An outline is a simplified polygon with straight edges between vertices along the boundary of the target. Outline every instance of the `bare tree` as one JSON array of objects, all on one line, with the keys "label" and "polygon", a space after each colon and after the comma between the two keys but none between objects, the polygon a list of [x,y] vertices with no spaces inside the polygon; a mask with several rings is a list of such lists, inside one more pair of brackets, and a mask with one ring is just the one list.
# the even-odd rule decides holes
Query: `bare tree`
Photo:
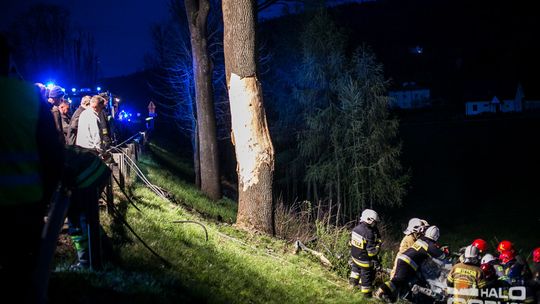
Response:
[{"label": "bare tree", "polygon": [[[207,19],[210,8],[210,4],[208,0],[185,0],[185,10],[189,28],[192,53],[193,67],[193,72],[195,83],[195,90],[197,113],[197,124],[200,168],[201,190],[212,199],[216,200],[221,198],[221,192],[218,149],[216,134],[216,127],[213,98],[212,85],[212,64],[209,57],[207,42]],[[178,8],[178,4],[174,7]]]},{"label": "bare tree", "polygon": [[235,147],[237,163],[239,204],[238,208],[237,225],[242,228],[252,229],[271,234],[273,233],[273,216],[272,189],[274,166],[274,150],[271,140],[263,104],[262,89],[257,77],[257,67],[255,31],[256,14],[254,0],[223,0],[222,5],[224,25],[224,49],[227,85],[228,85],[231,114],[232,140]]}]

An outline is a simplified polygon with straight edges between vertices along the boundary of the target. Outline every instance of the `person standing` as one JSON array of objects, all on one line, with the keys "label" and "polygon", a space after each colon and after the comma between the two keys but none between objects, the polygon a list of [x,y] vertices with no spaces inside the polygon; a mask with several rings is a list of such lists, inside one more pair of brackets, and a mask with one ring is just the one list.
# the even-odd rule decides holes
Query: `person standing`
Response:
[{"label": "person standing", "polygon": [[77,134],[79,121],[80,116],[83,111],[89,107],[91,98],[89,95],[82,97],[80,104],[80,105],[73,114],[71,118],[69,127],[68,132],[67,144],[70,145],[75,145],[76,141]]},{"label": "person standing", "polygon": [[62,129],[63,133],[66,143],[68,142],[68,136],[71,117],[69,112],[70,108],[70,104],[67,100],[63,100],[58,107],[60,113],[62,125]]},{"label": "person standing", "polygon": [[103,97],[96,95],[91,98],[89,107],[80,114],[76,139],[76,145],[97,152],[101,151],[101,132],[99,127],[100,125],[100,119],[99,117],[101,112],[105,107],[106,101]]},{"label": "person standing", "polygon": [[372,297],[372,285],[375,275],[375,269],[381,266],[378,258],[381,242],[380,234],[376,226],[379,219],[378,215],[374,210],[366,209],[361,213],[360,223],[353,229],[350,242],[351,246],[351,259],[352,257],[351,273],[349,279],[349,283],[354,287],[360,283],[360,289],[362,294],[367,297]]},{"label": "person standing", "polygon": [[48,101],[51,106],[51,112],[53,116],[55,127],[57,131],[59,139],[62,144],[66,144],[62,126],[62,121],[61,114],[59,108],[60,104],[64,101],[65,91],[61,86],[55,85],[49,90],[48,95]]},{"label": "person standing", "polygon": [[[97,206],[99,196],[103,188],[103,184],[90,187],[76,187],[72,193],[72,200],[68,210],[68,231],[77,252],[78,262],[72,266],[72,270],[89,269],[90,265],[89,237],[88,233],[89,217],[90,212]],[[100,153],[101,139],[99,125],[99,115],[105,106],[106,99],[98,95],[96,95],[91,98],[89,107],[80,114],[77,133],[75,149],[84,150],[77,153],[82,156],[89,151],[96,155]],[[103,168],[100,170],[105,171],[106,165],[96,156],[96,159],[90,160],[97,165],[91,168]],[[102,176],[103,174],[96,172],[96,176]]]},{"label": "person standing", "polygon": [[0,132],[0,238],[2,245],[0,252],[0,303],[34,303],[31,279],[37,264],[41,234],[44,224],[43,218],[45,214],[47,205],[60,180],[63,161],[63,147],[58,138],[49,107],[39,94],[39,89],[35,85],[7,77],[9,65],[9,48],[4,38],[0,32],[0,122],[2,129],[10,132]]}]

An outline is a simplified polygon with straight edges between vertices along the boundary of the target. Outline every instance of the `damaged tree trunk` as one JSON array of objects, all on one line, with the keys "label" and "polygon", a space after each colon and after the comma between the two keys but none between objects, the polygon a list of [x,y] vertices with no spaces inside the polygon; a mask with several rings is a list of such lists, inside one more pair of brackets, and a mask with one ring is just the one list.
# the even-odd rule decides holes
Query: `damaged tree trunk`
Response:
[{"label": "damaged tree trunk", "polygon": [[231,113],[232,140],[234,145],[237,162],[238,184],[239,190],[237,224],[241,228],[260,231],[269,234],[274,234],[272,188],[274,165],[274,150],[270,136],[263,104],[262,89],[256,74],[255,19],[254,0],[224,0],[222,4],[224,24],[224,52]]}]

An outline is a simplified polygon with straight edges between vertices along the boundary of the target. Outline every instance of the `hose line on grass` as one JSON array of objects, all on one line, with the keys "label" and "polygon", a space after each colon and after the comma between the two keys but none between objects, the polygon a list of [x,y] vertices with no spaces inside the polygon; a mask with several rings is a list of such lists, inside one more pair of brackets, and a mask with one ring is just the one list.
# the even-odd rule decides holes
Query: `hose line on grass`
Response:
[{"label": "hose line on grass", "polygon": [[156,257],[167,267],[171,267],[172,265],[170,262],[161,256],[150,247],[134,230],[121,215],[121,214],[118,210],[113,204],[110,209],[114,211],[113,212],[115,219],[120,220],[133,235],[140,241],[142,245],[146,248]]},{"label": "hose line on grass", "polygon": [[125,191],[126,190],[122,188],[119,181],[118,180],[114,175],[111,175],[121,191],[127,199],[128,201],[137,211],[142,212],[132,200],[127,194]]},{"label": "hose line on grass", "polygon": [[140,169],[132,159],[123,151],[121,149],[115,148],[115,150],[123,154],[129,161],[126,162],[130,168],[134,169],[134,170],[139,178],[157,195],[161,198],[165,200],[169,201],[165,193],[164,193],[156,186],[151,183],[142,172]]},{"label": "hose line on grass", "polygon": [[202,227],[205,233],[205,239],[207,243],[208,241],[208,233],[206,227],[201,223],[196,221],[190,220],[176,220],[172,222],[175,223],[191,223],[199,225]]}]

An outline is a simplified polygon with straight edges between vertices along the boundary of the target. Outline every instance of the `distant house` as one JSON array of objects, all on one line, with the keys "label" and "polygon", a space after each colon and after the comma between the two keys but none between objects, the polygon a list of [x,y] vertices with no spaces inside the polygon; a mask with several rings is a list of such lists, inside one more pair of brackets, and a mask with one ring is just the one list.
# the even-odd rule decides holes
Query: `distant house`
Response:
[{"label": "distant house", "polygon": [[524,105],[523,103],[524,110],[529,111],[539,111],[540,109],[540,100],[525,100]]},{"label": "distant house", "polygon": [[408,109],[416,109],[423,108],[431,106],[430,97],[430,89],[416,85],[416,83],[412,82],[405,82],[400,88],[389,91],[390,103],[391,108]]},{"label": "distant house", "polygon": [[514,99],[505,99],[501,101],[497,96],[493,96],[491,100],[485,100],[467,101],[465,104],[465,114],[468,116],[473,116],[485,113],[500,113],[523,112],[523,99],[524,95],[522,86],[518,85]]}]

